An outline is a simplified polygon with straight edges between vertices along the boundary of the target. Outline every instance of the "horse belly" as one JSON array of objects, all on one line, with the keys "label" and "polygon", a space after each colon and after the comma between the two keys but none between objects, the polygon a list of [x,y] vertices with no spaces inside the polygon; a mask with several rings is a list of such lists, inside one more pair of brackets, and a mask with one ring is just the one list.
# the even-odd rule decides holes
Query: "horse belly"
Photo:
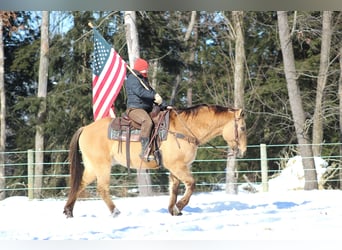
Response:
[{"label": "horse belly", "polygon": [[190,167],[192,163],[196,158],[197,150],[197,146],[184,140],[178,139],[178,142],[172,140],[168,141],[167,142],[162,144],[161,149],[163,160],[164,166],[169,169],[173,167],[175,164],[179,164],[184,165]]},{"label": "horse belly", "polygon": [[[141,150],[141,146],[140,142],[130,142],[130,156],[129,158],[130,168],[137,169],[155,169],[159,168],[159,167],[156,162],[157,161],[146,162],[142,160],[141,159],[139,155]],[[113,141],[112,148],[111,146],[112,165],[118,164],[127,167],[126,148],[126,142],[119,143],[118,141]]]}]

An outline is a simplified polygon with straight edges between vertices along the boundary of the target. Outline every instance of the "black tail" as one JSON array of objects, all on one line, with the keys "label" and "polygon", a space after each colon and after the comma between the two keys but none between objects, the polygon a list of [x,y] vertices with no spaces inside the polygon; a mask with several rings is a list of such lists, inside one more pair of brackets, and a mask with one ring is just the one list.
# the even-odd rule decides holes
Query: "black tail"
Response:
[{"label": "black tail", "polygon": [[78,193],[81,183],[84,170],[84,166],[81,163],[82,157],[79,150],[79,143],[78,145],[79,138],[83,130],[83,127],[82,127],[76,131],[71,140],[69,148],[69,152],[70,174],[70,190],[67,203],[66,202],[64,214],[65,212],[66,214],[66,210],[71,210],[71,214],[72,212],[73,206],[77,198]]}]

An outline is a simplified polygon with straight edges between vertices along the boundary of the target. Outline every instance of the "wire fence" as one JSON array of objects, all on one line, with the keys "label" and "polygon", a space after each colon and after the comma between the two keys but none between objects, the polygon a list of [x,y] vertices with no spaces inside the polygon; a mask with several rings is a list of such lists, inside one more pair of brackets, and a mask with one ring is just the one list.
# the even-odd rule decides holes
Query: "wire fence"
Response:
[{"label": "wire fence", "polygon": [[[251,192],[264,191],[263,186],[268,185],[270,181],[280,175],[286,167],[289,161],[298,155],[297,144],[277,145],[261,145],[249,145],[246,158],[236,159],[236,166],[237,186],[242,190]],[[214,148],[210,147],[199,147],[196,159],[192,165],[192,172],[196,182],[196,191],[207,191],[224,190],[226,186],[226,173],[227,155],[223,152],[227,150],[226,145]],[[34,174],[34,150],[26,151],[4,152],[5,162],[5,175],[4,177],[5,187],[0,189],[0,193],[5,191],[5,197],[16,196],[30,196],[35,189],[32,181],[39,176]],[[69,175],[68,150],[50,150],[44,152],[44,173],[42,177],[41,198],[62,198],[67,196],[69,188]],[[321,166],[322,175],[318,175],[320,184],[320,188],[329,189],[339,189],[342,177],[340,148],[342,144],[336,143],[325,143],[321,145],[323,154],[319,157]],[[122,197],[131,196],[135,196],[139,194],[139,187],[136,180],[141,173],[137,170],[131,169],[130,174],[128,174],[127,168],[117,165],[112,167],[110,188],[112,195]],[[149,187],[155,194],[164,194],[168,193],[168,170],[161,168],[156,170],[148,170],[145,174],[151,179]],[[87,187],[86,191],[83,195],[84,198],[92,198],[97,197],[96,190],[96,182]],[[304,178],[299,175],[298,178]]]}]

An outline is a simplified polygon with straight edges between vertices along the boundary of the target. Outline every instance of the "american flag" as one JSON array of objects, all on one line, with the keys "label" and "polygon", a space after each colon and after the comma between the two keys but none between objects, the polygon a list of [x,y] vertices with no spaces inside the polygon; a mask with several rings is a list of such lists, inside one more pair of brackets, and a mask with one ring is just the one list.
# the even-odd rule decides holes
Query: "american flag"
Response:
[{"label": "american flag", "polygon": [[112,105],[120,91],[125,79],[126,75],[126,63],[105,39],[101,35],[94,27],[94,50],[93,73],[93,83],[92,81],[93,89],[93,113],[95,121],[102,118],[109,116],[113,110],[112,109]]}]

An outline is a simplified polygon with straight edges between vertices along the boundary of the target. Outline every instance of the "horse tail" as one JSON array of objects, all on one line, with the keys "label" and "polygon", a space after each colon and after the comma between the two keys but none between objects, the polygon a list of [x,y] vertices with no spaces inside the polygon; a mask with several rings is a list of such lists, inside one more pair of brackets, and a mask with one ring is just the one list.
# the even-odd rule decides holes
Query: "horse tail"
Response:
[{"label": "horse tail", "polygon": [[77,196],[81,183],[84,170],[84,166],[81,163],[82,158],[81,154],[79,150],[79,143],[78,145],[79,138],[83,130],[83,127],[80,127],[74,134],[71,140],[69,148],[69,154],[68,156],[70,164],[70,187],[69,200],[76,200]]}]

